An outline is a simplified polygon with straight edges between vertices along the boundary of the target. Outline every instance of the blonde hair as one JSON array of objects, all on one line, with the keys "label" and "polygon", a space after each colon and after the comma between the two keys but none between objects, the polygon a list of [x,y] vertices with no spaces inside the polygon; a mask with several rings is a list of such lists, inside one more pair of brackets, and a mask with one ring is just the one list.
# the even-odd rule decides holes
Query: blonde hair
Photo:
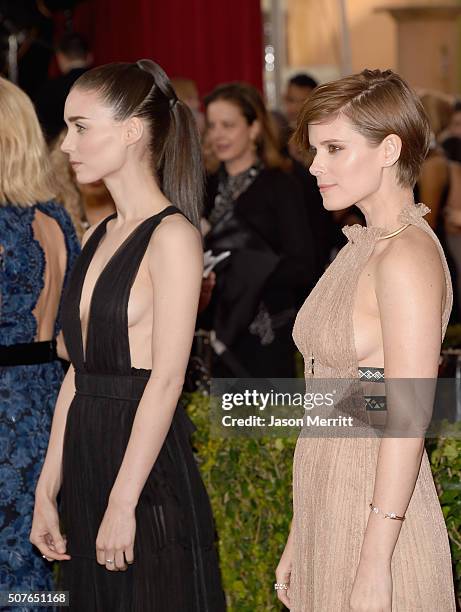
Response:
[{"label": "blonde hair", "polygon": [[84,214],[82,196],[77,184],[69,162],[69,156],[61,151],[61,146],[66,134],[66,130],[63,130],[53,142],[51,146],[50,158],[52,168],[55,178],[55,189],[56,199],[66,210],[70,216],[79,238],[81,240],[85,230],[82,220]]},{"label": "blonde hair", "polygon": [[406,82],[397,74],[390,70],[364,70],[363,72],[345,77],[316,87],[305,103],[299,115],[297,128],[292,139],[302,148],[309,150],[308,124],[313,123],[321,123],[341,115],[349,119],[357,132],[361,134],[373,145],[379,145],[389,134],[396,134],[401,138],[402,146],[401,153],[396,165],[398,183],[405,187],[413,187],[418,177],[421,166],[427,154],[430,141],[430,129],[428,120],[421,102]]},{"label": "blonde hair", "polygon": [[54,195],[51,168],[44,138],[32,103],[28,96],[18,87],[0,76],[0,204],[13,204],[21,206],[29,206],[52,199]]}]

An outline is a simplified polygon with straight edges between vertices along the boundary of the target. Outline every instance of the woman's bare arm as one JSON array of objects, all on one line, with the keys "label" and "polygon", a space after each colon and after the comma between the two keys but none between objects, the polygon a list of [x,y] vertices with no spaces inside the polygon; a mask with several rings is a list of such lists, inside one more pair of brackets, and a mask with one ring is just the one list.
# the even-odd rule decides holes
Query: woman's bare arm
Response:
[{"label": "woman's bare arm", "polygon": [[68,411],[73,398],[75,394],[74,369],[72,364],[68,370],[61,387],[57,400],[55,408],[47,451],[45,459],[36,489],[36,494],[37,498],[43,497],[51,500],[55,500],[61,486],[62,472],[62,459],[64,435]]},{"label": "woman's bare arm", "polygon": [[[413,235],[411,240],[400,240],[391,247],[381,263],[377,274],[376,291],[381,321],[385,362],[385,376],[392,389],[388,394],[386,383],[388,420],[402,425],[400,433],[408,432],[408,437],[382,437],[377,464],[373,501],[383,512],[394,512],[400,516],[405,514],[415,486],[424,449],[424,426],[430,417],[426,403],[430,398],[427,393],[420,394],[421,388],[426,389],[428,379],[436,380],[441,343],[441,317],[444,294],[444,274],[439,254],[435,244],[429,236]],[[388,563],[392,556],[402,525],[401,521],[384,518],[371,512],[361,552],[362,559]],[[397,379],[412,379],[405,382]]]},{"label": "woman's bare arm", "polygon": [[149,474],[165,440],[181,393],[193,338],[203,269],[203,256],[200,234],[184,218],[171,218],[162,222],[155,232],[148,251],[148,262],[153,288],[153,331],[152,342],[153,370],[139,404],[122,464],[112,490],[109,501],[127,508],[134,508]]},{"label": "woman's bare arm", "polygon": [[56,497],[61,487],[62,477],[62,465],[63,443],[68,411],[75,393],[74,370],[71,365],[62,384],[57,400],[53,418],[51,432],[46,456],[37,485],[36,490],[34,511],[29,541],[35,545],[46,559],[51,560],[65,561],[71,558],[66,552],[67,545],[65,537],[61,533],[57,508]]}]

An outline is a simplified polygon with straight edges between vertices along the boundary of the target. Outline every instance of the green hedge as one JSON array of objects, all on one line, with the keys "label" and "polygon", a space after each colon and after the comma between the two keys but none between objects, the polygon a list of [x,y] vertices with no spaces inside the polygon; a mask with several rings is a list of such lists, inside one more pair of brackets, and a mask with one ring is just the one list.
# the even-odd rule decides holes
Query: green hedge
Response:
[{"label": "green hedge", "polygon": [[452,438],[439,438],[435,440],[428,440],[426,444],[430,459],[433,475],[447,526],[451,548],[456,592],[459,604],[461,605],[461,486],[461,440]]},{"label": "green hedge", "polygon": [[[291,517],[291,475],[295,439],[279,439],[270,437],[257,439],[240,438],[214,439],[210,436],[208,397],[195,393],[185,398],[189,414],[197,427],[194,437],[194,445],[198,453],[201,472],[211,500],[220,540],[220,563],[230,612],[265,612],[285,610],[278,602],[273,589],[274,571],[284,547]],[[449,533],[455,572],[456,589],[459,596],[461,576],[461,439],[428,440],[427,448]]]},{"label": "green hedge", "polygon": [[248,612],[281,610],[273,588],[275,568],[282,552],[289,529],[291,517],[291,467],[296,439],[262,438],[258,439],[238,438],[212,439],[209,434],[210,426],[207,397],[196,393],[188,396],[188,413],[197,427],[193,441],[198,454],[202,476],[210,496],[220,541],[220,562],[229,611]]}]

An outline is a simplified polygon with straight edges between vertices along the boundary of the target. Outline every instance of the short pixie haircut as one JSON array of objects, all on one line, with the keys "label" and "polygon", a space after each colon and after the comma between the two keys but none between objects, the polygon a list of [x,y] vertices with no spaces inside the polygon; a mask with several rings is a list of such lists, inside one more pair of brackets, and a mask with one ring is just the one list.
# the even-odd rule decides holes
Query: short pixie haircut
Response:
[{"label": "short pixie haircut", "polygon": [[357,132],[361,134],[373,145],[377,146],[390,134],[397,134],[402,142],[401,154],[397,163],[397,182],[403,187],[413,187],[418,178],[421,166],[427,154],[430,140],[430,129],[428,120],[421,102],[406,82],[397,74],[390,70],[368,70],[321,85],[315,88],[300,112],[296,131],[293,136],[294,142],[305,151],[309,150],[308,125],[314,123],[321,123],[332,120],[341,115],[350,120]]}]

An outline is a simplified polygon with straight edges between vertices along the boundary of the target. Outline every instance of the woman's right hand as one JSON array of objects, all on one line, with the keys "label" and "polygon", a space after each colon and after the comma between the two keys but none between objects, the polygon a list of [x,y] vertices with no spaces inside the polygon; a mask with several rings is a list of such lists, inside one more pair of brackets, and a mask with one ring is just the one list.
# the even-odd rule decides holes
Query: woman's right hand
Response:
[{"label": "woman's right hand", "polygon": [[[276,583],[284,583],[289,585],[292,567],[292,534],[290,533],[285,548],[278,565],[276,569]],[[290,588],[288,585],[288,590],[280,589],[276,591],[279,600],[289,609],[291,608],[290,599]]]},{"label": "woman's right hand", "polygon": [[72,559],[66,552],[66,540],[61,534],[59,526],[59,517],[57,509],[56,501],[48,498],[40,498],[36,497],[30,537],[30,542],[36,546],[44,557],[49,561],[54,560],[62,561]]}]

